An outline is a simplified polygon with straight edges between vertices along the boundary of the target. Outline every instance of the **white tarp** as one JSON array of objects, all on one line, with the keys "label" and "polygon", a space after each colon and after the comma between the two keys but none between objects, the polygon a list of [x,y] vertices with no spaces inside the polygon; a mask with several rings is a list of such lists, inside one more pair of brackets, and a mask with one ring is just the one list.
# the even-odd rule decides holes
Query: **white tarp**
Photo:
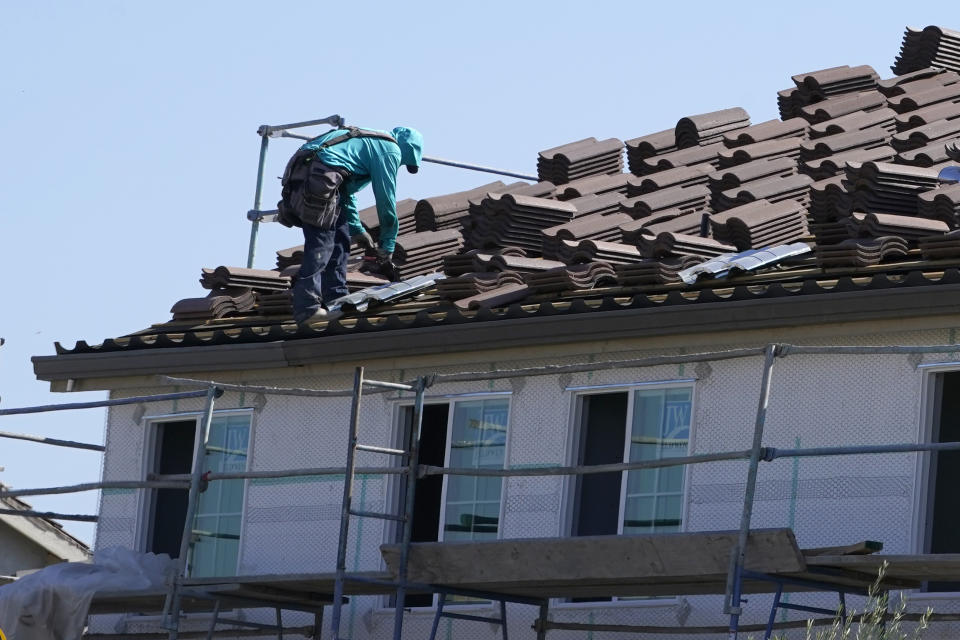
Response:
[{"label": "white tarp", "polygon": [[87,615],[94,593],[100,591],[135,590],[163,588],[175,571],[175,563],[165,554],[142,553],[116,547],[98,551],[95,555],[92,563],[61,563],[50,566],[0,587],[0,627],[9,640],[79,640],[83,634]]}]

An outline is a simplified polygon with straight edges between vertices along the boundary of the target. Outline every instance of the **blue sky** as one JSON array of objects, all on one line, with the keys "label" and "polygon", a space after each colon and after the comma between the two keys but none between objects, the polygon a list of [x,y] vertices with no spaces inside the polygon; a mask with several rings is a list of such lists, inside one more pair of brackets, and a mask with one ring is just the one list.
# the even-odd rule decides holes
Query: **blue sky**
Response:
[{"label": "blue sky", "polygon": [[[167,320],[174,301],[206,294],[197,282],[202,267],[245,265],[258,150],[257,126],[342,114],[350,123],[379,128],[410,125],[424,132],[426,154],[534,173],[537,151],[588,136],[627,139],[674,126],[679,117],[735,106],[746,108],[755,123],[776,117],[776,91],[790,86],[792,74],[845,64],[869,64],[887,78],[906,25],[960,27],[960,20],[930,3],[875,2],[809,3],[791,9],[769,2],[607,2],[311,2],[6,2],[0,22],[0,58],[5,62],[0,91],[0,337],[0,408],[100,398],[106,393],[52,394],[33,377],[30,356],[52,354],[54,341],[95,343]],[[0,482],[22,488],[94,481],[100,476],[100,455],[0,439]],[[0,429],[102,443],[105,413],[100,410],[0,418]],[[416,176],[400,173],[397,199],[426,197],[479,185],[497,178],[429,164]],[[296,231],[269,224],[261,232],[256,267],[271,268],[276,250],[301,243]],[[96,493],[29,499],[36,507],[76,513],[95,513]],[[277,201],[278,177],[295,143],[274,139],[269,157],[264,204]],[[93,525],[66,523],[69,530],[91,542]],[[360,204],[372,204],[372,194],[364,193]]]}]

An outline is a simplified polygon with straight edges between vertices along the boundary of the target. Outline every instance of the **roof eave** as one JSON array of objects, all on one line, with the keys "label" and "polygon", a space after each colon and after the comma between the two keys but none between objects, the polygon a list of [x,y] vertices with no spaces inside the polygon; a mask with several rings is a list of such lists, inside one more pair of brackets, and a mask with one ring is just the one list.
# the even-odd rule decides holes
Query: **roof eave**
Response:
[{"label": "roof eave", "polygon": [[567,343],[773,328],[950,315],[960,313],[960,284],[932,284],[928,286],[899,287],[735,301],[680,304],[655,307],[476,322],[420,328],[356,333],[265,343],[153,349],[33,357],[36,378],[49,382],[195,372],[264,369],[386,357],[394,358],[457,351],[474,351]]}]

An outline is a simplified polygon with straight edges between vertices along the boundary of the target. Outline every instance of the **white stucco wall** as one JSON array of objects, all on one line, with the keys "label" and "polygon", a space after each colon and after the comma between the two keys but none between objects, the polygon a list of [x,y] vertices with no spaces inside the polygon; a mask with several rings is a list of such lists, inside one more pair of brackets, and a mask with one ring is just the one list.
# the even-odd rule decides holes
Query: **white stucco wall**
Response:
[{"label": "white stucco wall", "polygon": [[[750,448],[763,360],[761,356],[708,363],[620,369],[433,386],[429,396],[495,391],[511,393],[508,457],[509,466],[570,464],[574,401],[570,386],[657,382],[694,378],[695,396],[691,454]],[[922,439],[924,370],[918,364],[960,359],[948,356],[905,356],[792,355],[776,361],[764,445],[784,448],[910,442]],[[881,540],[887,553],[917,553],[920,455],[893,455],[781,460],[761,464],[753,522],[754,527],[793,527],[801,547],[847,544],[866,539]],[[239,565],[240,574],[333,571],[343,485],[333,478],[287,480],[259,480],[248,482]],[[218,409],[254,407],[249,466],[253,470],[344,465],[350,398],[319,399],[227,393],[216,404]],[[488,370],[763,345],[769,339],[807,344],[944,344],[956,341],[953,329],[858,333],[832,338],[798,332],[710,344],[710,335],[698,336],[698,346],[658,345],[650,341],[616,345],[597,341],[594,351],[582,347],[560,358],[547,348],[496,360],[462,355],[405,363],[406,369],[387,362],[370,364],[367,377],[400,381],[422,373]],[[686,531],[736,529],[740,519],[746,470],[744,461],[691,466],[686,477]],[[565,534],[569,491],[564,478],[513,478],[504,483],[502,537],[547,537]],[[680,597],[668,600],[596,605],[556,605],[551,617],[562,621],[656,625],[725,624],[718,597]],[[112,408],[109,416],[104,480],[143,478],[146,424],[151,416],[200,410],[202,399],[160,406]],[[139,545],[141,494],[132,491],[103,492],[97,547]],[[218,381],[320,388],[349,388],[353,375],[346,366],[217,376]],[[357,639],[391,637],[392,615],[377,597],[355,598],[347,610],[342,634]],[[395,394],[365,396],[361,414],[361,441],[392,445],[398,400]],[[386,539],[380,520],[353,521],[348,549],[348,569],[370,570],[381,568],[378,546]],[[363,476],[356,487],[357,508],[374,511],[389,510],[387,481]],[[440,637],[497,638],[500,631],[488,624],[442,621]],[[534,608],[510,605],[510,636],[533,639]],[[427,610],[408,614],[404,637],[426,637],[433,617]],[[769,596],[750,596],[743,623],[766,621]],[[793,595],[792,601],[836,607],[835,595]],[[960,610],[952,599],[934,599],[936,611]],[[383,457],[361,453],[358,465],[384,465]],[[125,389],[115,395],[157,393],[161,388]],[[583,632],[553,632],[550,639],[583,638]],[[945,626],[942,634],[924,637],[955,637]],[[930,600],[917,594],[913,602],[925,605]],[[621,636],[595,633],[592,638]]]}]

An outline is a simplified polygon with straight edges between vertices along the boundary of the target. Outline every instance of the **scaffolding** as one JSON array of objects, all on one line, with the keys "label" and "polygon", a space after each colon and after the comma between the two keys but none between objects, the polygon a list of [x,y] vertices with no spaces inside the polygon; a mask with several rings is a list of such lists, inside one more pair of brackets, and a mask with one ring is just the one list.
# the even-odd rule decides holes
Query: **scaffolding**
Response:
[{"label": "scaffolding", "polygon": [[[169,640],[196,635],[180,633],[181,614],[186,611],[213,611],[205,636],[234,635],[298,633],[320,639],[324,606],[332,606],[331,637],[340,640],[341,610],[347,596],[395,593],[394,639],[401,640],[407,592],[440,593],[431,636],[435,637],[441,617],[498,624],[507,639],[506,602],[515,602],[540,608],[534,627],[540,640],[552,629],[600,630],[639,633],[719,633],[722,628],[671,628],[550,622],[550,593],[520,593],[516,589],[484,590],[410,580],[408,573],[416,479],[434,475],[494,476],[575,476],[737,460],[748,462],[740,525],[731,538],[729,561],[722,592],[729,623],[724,629],[733,640],[742,631],[762,629],[740,625],[746,584],[766,583],[776,595],[763,636],[769,639],[774,629],[798,627],[797,622],[774,622],[777,611],[787,609],[833,616],[837,611],[784,602],[780,595],[789,590],[818,590],[838,593],[841,615],[846,615],[845,595],[866,595],[866,584],[826,571],[815,572],[812,578],[798,578],[785,573],[756,571],[748,568],[750,540],[759,532],[751,527],[759,463],[788,458],[960,450],[960,442],[910,443],[783,449],[762,445],[775,361],[792,355],[813,354],[874,355],[943,354],[960,352],[960,345],[898,346],[804,346],[774,343],[761,347],[601,362],[421,376],[406,384],[365,379],[363,367],[356,367],[353,389],[325,390],[246,385],[161,376],[162,383],[200,387],[196,390],[89,402],[0,409],[0,417],[42,412],[105,407],[204,397],[204,406],[195,436],[190,475],[151,475],[144,479],[87,483],[66,486],[1,491],[0,498],[67,493],[114,488],[171,488],[186,491],[188,498],[175,575],[163,592],[98,594],[90,615],[116,610],[141,611],[145,602],[162,610],[162,624]],[[601,465],[490,469],[441,467],[420,464],[418,456],[425,389],[437,383],[460,382],[724,360],[760,356],[764,357],[751,448],[654,460]],[[188,565],[199,496],[205,483],[236,479],[296,477],[309,475],[344,476],[336,571],[294,584],[286,576],[254,576],[213,579],[190,578]],[[211,472],[204,468],[205,452],[216,399],[228,390],[317,398],[351,397],[346,466],[271,471]],[[361,402],[365,393],[397,391],[414,394],[413,425],[403,449],[360,443],[358,431]],[[346,571],[345,554],[351,519],[373,517],[400,524],[399,561],[393,571],[359,574]],[[361,472],[406,477],[404,513],[374,512],[353,508],[353,479]],[[446,611],[444,606],[448,595],[465,595],[499,602],[500,617],[486,617]],[[275,625],[220,617],[221,606],[276,609]],[[0,431],[0,438],[20,439],[53,446],[102,451],[104,446]],[[393,456],[403,461],[399,466],[358,468],[356,453],[364,451]],[[4,509],[3,514],[68,520],[95,521],[97,516]],[[315,625],[308,628],[284,628],[282,613],[287,610],[313,612]],[[944,564],[952,579],[960,578],[960,563]],[[960,615],[939,613],[933,620],[957,621]],[[216,628],[220,624],[249,627],[245,632]],[[898,588],[910,582],[889,581],[884,588]],[[937,563],[937,555],[921,556],[931,563]]]}]

